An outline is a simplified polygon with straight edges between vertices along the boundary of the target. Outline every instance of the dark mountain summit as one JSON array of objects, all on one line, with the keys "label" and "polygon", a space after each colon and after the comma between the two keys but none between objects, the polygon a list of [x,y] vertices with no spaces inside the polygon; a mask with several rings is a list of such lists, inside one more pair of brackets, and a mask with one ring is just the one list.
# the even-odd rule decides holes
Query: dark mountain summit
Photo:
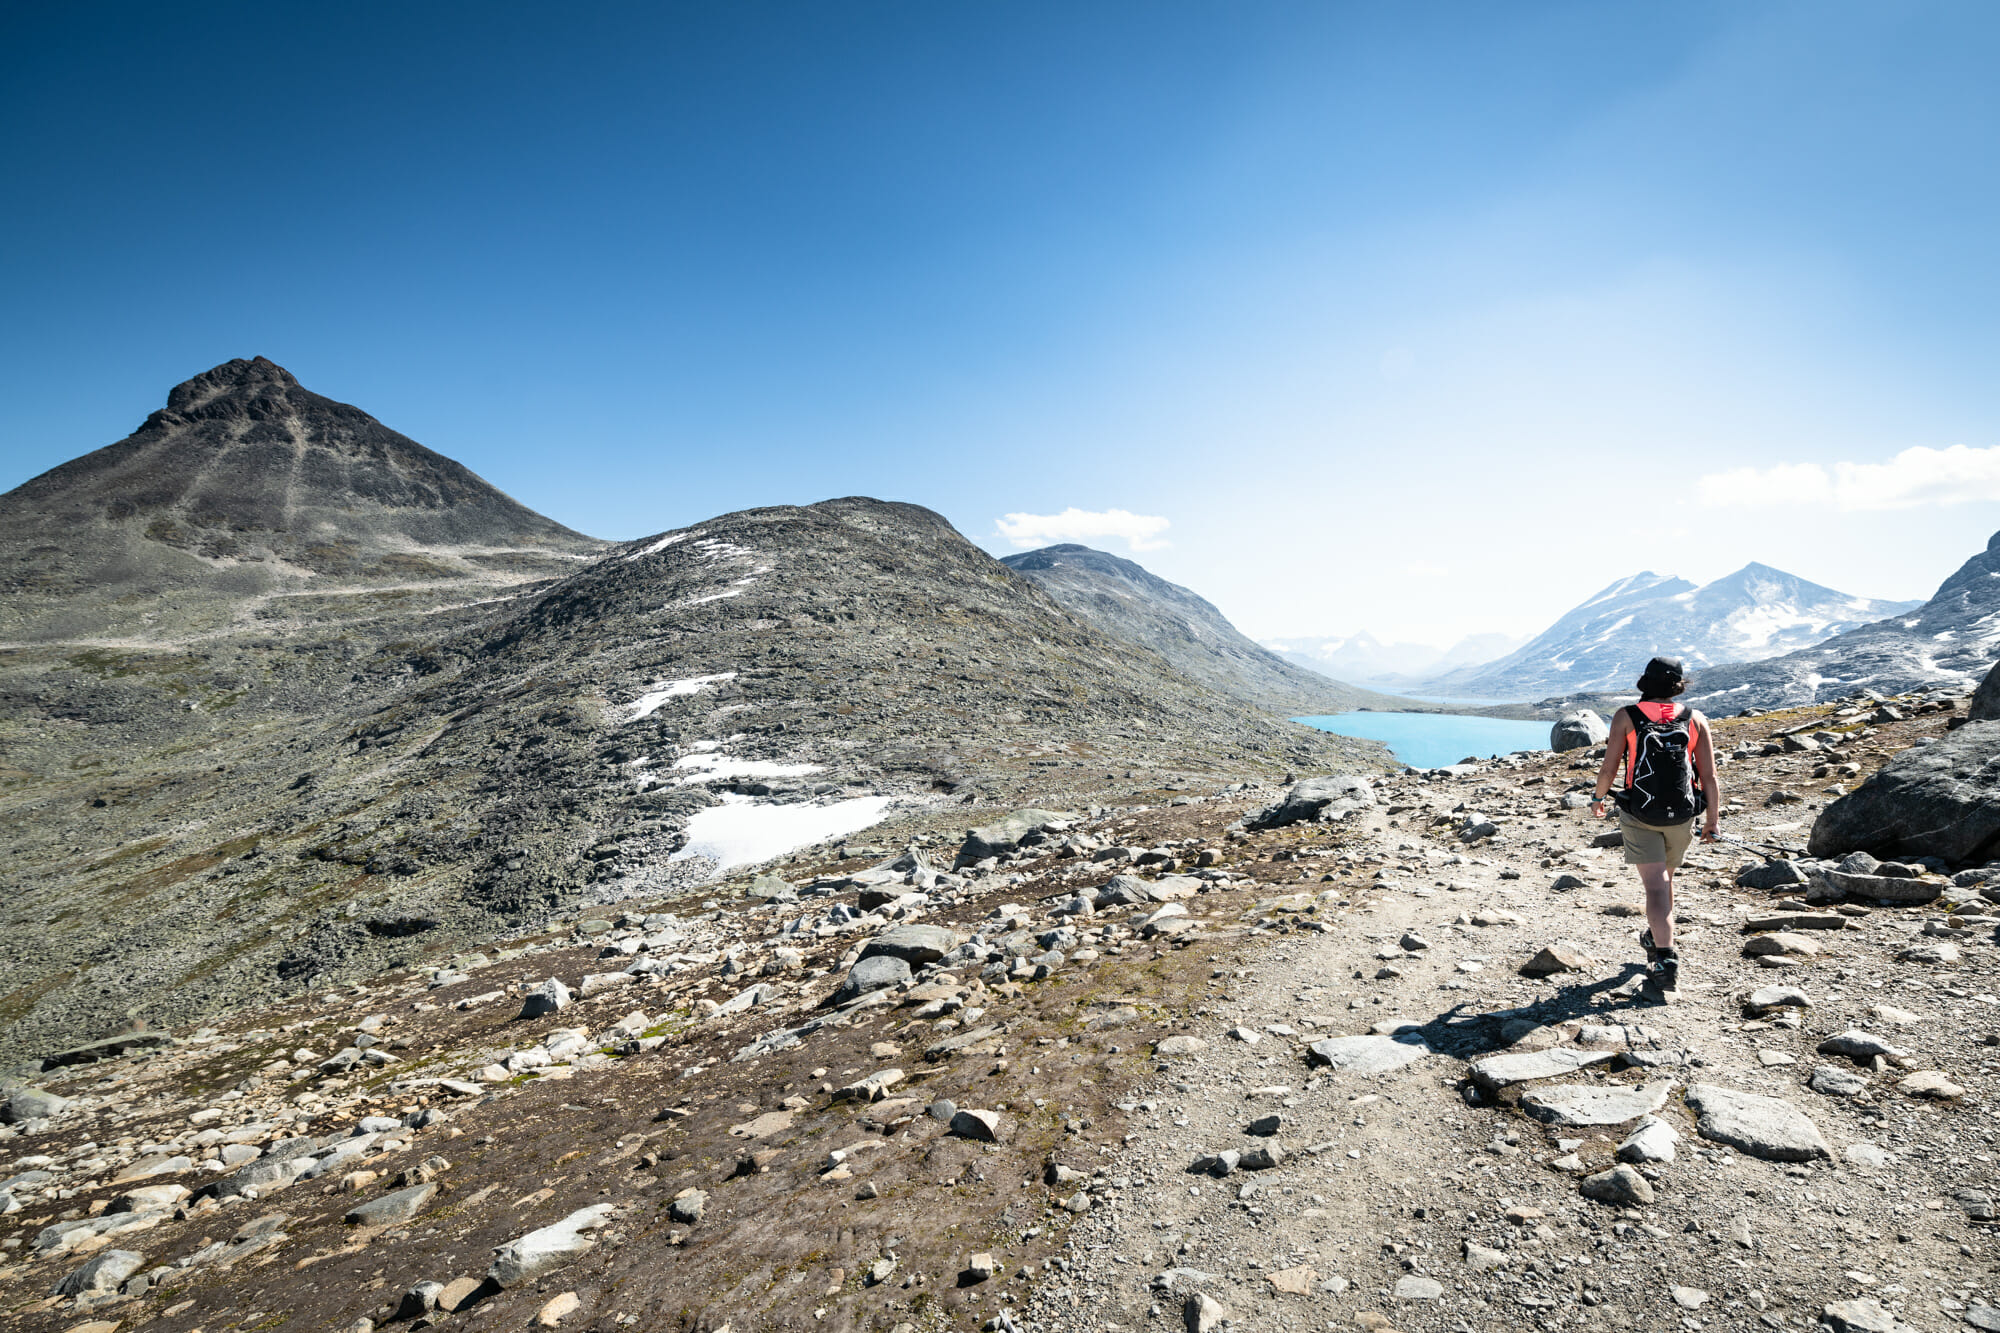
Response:
[{"label": "dark mountain summit", "polygon": [[1288,715],[1333,713],[1363,705],[1407,709],[1411,703],[1361,690],[1289,662],[1243,635],[1216,607],[1190,590],[1156,576],[1134,562],[1076,544],[1061,544],[1002,558],[1002,563],[1038,584],[1067,609],[1110,634],[1147,646],[1188,677],[1266,710]]},{"label": "dark mountain summit", "polygon": [[180,384],[131,436],[37,476],[0,498],[0,585],[10,593],[0,634],[41,639],[140,629],[131,598],[178,594],[172,623],[145,622],[148,635],[211,627],[250,598],[339,587],[513,583],[565,572],[602,545],[518,504],[463,466],[382,425],[367,413],[306,390],[283,368],[262,357],[231,361]]}]

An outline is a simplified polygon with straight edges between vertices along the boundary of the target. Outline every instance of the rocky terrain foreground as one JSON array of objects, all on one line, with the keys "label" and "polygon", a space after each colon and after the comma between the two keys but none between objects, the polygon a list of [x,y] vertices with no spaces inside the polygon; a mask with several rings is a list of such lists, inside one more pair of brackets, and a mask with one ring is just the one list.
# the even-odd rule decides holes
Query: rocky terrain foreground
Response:
[{"label": "rocky terrain foreground", "polygon": [[1639,987],[1636,885],[1582,806],[1597,763],[1586,748],[1389,777],[1222,789],[1118,808],[917,810],[869,833],[873,846],[824,846],[675,895],[627,902],[564,926],[187,1029],[101,1043],[9,1091],[0,1146],[0,1311],[20,1330],[502,1329],[995,1329],[2000,1329],[1993,1163],[2000,1087],[2000,869],[1803,858],[1815,810],[1898,753],[1933,746],[1966,709],[1962,696],[1831,706],[1716,723],[1732,834],[1789,851],[1770,863],[1731,844],[1699,848],[1680,878],[1684,984],[1666,1005]]}]

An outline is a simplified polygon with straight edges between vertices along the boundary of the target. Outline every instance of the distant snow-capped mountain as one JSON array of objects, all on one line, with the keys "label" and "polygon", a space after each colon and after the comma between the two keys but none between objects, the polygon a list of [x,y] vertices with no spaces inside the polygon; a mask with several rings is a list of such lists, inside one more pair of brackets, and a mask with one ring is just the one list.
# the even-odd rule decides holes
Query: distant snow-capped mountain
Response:
[{"label": "distant snow-capped mountain", "polygon": [[1995,533],[1986,547],[1945,580],[1928,602],[1914,605],[1888,603],[1885,618],[1851,630],[1834,639],[1756,662],[1727,666],[1703,674],[1694,683],[1689,698],[1712,712],[1752,707],[1787,707],[1844,697],[1864,687],[1888,694],[1928,688],[1971,690],[2000,655],[2000,533]]},{"label": "distant snow-capped mountain", "polygon": [[1444,673],[1425,682],[1426,690],[1484,697],[1527,699],[1580,692],[1629,690],[1651,656],[1679,656],[1692,670],[1717,664],[1752,662],[1783,655],[1819,643],[1861,625],[1912,610],[1922,603],[1868,599],[1836,591],[1754,562],[1724,578],[1699,586],[1680,578],[1645,572],[1619,580],[1598,592],[1517,651],[1493,663]]},{"label": "distant snow-capped mountain", "polygon": [[1412,643],[1384,643],[1366,630],[1349,636],[1283,638],[1262,641],[1264,646],[1293,663],[1342,679],[1392,688],[1410,687],[1429,675],[1488,662],[1505,655],[1525,642],[1524,637],[1493,633],[1468,636],[1448,648]]}]

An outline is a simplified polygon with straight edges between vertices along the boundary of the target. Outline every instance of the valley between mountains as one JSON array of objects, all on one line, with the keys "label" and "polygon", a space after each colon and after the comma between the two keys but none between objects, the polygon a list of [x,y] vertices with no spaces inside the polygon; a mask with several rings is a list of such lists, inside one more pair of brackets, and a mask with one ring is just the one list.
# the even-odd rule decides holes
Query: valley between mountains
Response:
[{"label": "valley between mountains", "polygon": [[[1994,1157],[2000,1117],[2000,694],[1991,549],[1924,602],[1762,661],[1701,671],[1735,842],[1698,848],[1681,879],[1682,989],[1667,998],[1642,987],[1635,881],[1585,807],[1599,756],[1585,720],[1557,727],[1568,748],[1419,771],[1290,715],[1412,705],[1310,672],[1245,638],[1207,601],[1114,556],[1066,545],[996,561],[925,507],[858,497],[740,511],[630,542],[601,542],[552,523],[460,467],[258,357],[190,379],[131,436],[0,497],[0,803],[8,890],[0,923],[0,1307],[12,1327],[61,1333],[550,1328],[602,1330],[972,1330],[1999,1329]],[[1542,702],[1544,715],[1622,700],[1594,689]]]}]

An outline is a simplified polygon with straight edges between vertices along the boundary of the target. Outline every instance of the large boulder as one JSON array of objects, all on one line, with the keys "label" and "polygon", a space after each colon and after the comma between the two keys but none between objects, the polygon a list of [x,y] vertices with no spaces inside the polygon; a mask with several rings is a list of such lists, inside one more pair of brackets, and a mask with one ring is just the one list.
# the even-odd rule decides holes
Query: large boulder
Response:
[{"label": "large boulder", "polygon": [[1812,856],[1833,859],[1858,849],[1886,859],[1908,860],[1931,855],[1953,865],[1981,864],[2000,850],[2000,721],[1977,721],[1947,733],[1929,746],[1907,749],[1851,793],[1830,804],[1815,822],[1808,847]]},{"label": "large boulder", "polygon": [[1971,721],[1989,721],[2000,720],[2000,662],[1996,662],[1979,685],[1972,698],[1968,714]]},{"label": "large boulder", "polygon": [[1295,784],[1281,801],[1264,809],[1245,821],[1248,828],[1259,830],[1276,828],[1314,820],[1330,822],[1374,803],[1372,785],[1364,778],[1350,774],[1309,779]]},{"label": "large boulder", "polygon": [[841,1005],[872,992],[900,985],[913,979],[910,964],[903,959],[887,955],[878,955],[858,960],[829,1001],[833,1005]]},{"label": "large boulder", "polygon": [[1591,710],[1579,710],[1564,715],[1551,729],[1550,749],[1559,753],[1604,744],[1609,734],[1609,726],[1603,717]]},{"label": "large boulder", "polygon": [[116,1249],[101,1251],[83,1265],[66,1275],[54,1288],[58,1296],[91,1296],[115,1290],[143,1266],[146,1258],[138,1252]]},{"label": "large boulder", "polygon": [[583,1233],[600,1229],[610,1221],[615,1211],[614,1205],[604,1204],[575,1212],[558,1222],[526,1234],[495,1249],[495,1258],[487,1273],[488,1281],[504,1289],[529,1283],[581,1257],[594,1247],[594,1242]]},{"label": "large boulder", "polygon": [[959,936],[947,927],[916,923],[905,923],[888,929],[868,942],[859,956],[864,960],[879,957],[899,958],[911,966],[924,966],[939,960],[959,944]]},{"label": "large boulder", "polygon": [[0,1123],[21,1124],[27,1121],[52,1117],[62,1112],[69,1104],[68,1100],[44,1090],[22,1086],[0,1090]]},{"label": "large boulder", "polygon": [[1024,809],[1012,812],[986,825],[969,830],[955,860],[957,866],[971,865],[989,857],[1006,855],[1018,850],[1027,836],[1049,824],[1063,821],[1071,817],[1061,813],[1035,809]]}]

